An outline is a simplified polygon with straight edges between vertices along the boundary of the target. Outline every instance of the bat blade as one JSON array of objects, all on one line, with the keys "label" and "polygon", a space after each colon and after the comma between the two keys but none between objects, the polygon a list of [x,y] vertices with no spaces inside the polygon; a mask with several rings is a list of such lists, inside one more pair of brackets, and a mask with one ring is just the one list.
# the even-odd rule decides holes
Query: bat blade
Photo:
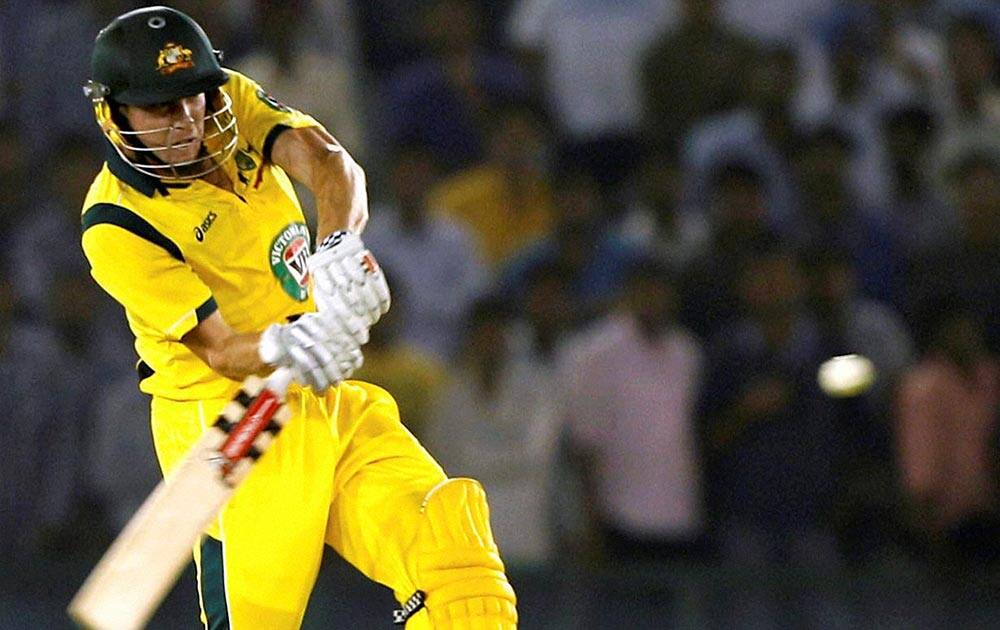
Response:
[{"label": "bat blade", "polygon": [[212,459],[226,434],[212,427],[169,478],[161,482],[143,504],[103,557],[69,605],[68,612],[73,619],[84,627],[98,629],[136,629],[144,627],[191,557],[193,545],[235,490],[220,477],[218,463]]},{"label": "bat blade", "polygon": [[266,390],[262,379],[251,377],[244,382],[240,393],[224,410],[220,417],[188,452],[182,461],[153,491],[116,539],[69,604],[68,613],[81,626],[98,630],[132,630],[144,627],[191,558],[193,548],[208,525],[215,518],[250,470],[254,459],[260,456],[290,417],[290,411],[280,402],[290,377],[285,370],[279,370],[269,379]]}]

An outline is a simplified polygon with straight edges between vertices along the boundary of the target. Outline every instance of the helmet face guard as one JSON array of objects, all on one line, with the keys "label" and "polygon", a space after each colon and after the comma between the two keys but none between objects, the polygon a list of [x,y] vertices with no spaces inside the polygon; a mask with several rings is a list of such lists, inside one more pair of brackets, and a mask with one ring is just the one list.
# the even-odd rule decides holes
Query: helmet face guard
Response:
[{"label": "helmet face guard", "polygon": [[[187,15],[168,7],[145,7],[119,16],[100,32],[96,38],[92,60],[93,79],[86,84],[83,91],[91,101],[96,119],[103,133],[123,160],[140,173],[163,180],[193,180],[212,172],[235,154],[238,140],[238,129],[230,96],[221,88],[228,80],[228,73],[220,66],[221,54],[214,49],[201,27]],[[118,104],[141,107],[161,103],[173,102],[202,93],[207,95],[203,137],[194,141],[171,143],[171,127],[137,131],[130,128],[116,109]],[[162,156],[173,150],[189,148],[199,143],[197,157],[174,163],[166,163]],[[166,141],[152,140],[166,132]]]},{"label": "helmet face guard", "polygon": [[[115,121],[113,110],[114,105],[103,98],[94,101],[94,113],[103,133],[122,159],[133,168],[146,175],[167,181],[185,181],[199,178],[218,169],[235,154],[238,142],[238,125],[232,109],[232,100],[224,90],[216,89],[206,95],[206,111],[204,121],[204,134],[202,138],[176,144],[169,141],[171,126],[139,131],[125,129]],[[201,145],[199,154],[196,158],[179,162],[165,162],[156,154],[189,147],[195,144]],[[145,139],[157,136],[167,131],[167,144],[149,144]],[[87,86],[94,92],[93,86]]]}]

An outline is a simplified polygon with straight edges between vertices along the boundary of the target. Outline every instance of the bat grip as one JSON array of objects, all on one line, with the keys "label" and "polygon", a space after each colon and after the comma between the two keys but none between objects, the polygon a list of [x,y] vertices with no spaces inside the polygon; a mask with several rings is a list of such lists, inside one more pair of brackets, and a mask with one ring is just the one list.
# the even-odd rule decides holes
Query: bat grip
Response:
[{"label": "bat grip", "polygon": [[293,375],[290,369],[282,367],[274,371],[268,378],[266,384],[266,388],[281,397],[285,397],[284,396],[290,384],[293,379]]}]

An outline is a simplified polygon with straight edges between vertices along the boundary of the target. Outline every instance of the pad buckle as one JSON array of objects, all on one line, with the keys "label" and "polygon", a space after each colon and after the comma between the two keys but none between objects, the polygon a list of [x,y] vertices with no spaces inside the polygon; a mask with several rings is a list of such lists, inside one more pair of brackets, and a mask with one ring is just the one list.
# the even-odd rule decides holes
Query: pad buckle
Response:
[{"label": "pad buckle", "polygon": [[403,626],[409,618],[425,607],[426,594],[422,591],[418,590],[408,599],[402,603],[402,608],[394,610],[392,614],[393,618],[393,624]]}]

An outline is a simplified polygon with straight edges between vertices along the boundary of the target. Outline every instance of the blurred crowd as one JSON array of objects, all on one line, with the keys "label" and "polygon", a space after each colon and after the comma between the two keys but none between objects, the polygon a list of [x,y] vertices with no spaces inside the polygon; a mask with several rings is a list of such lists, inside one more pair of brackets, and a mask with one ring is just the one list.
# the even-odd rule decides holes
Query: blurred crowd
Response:
[{"label": "blurred crowd", "polygon": [[[368,170],[372,205],[365,241],[383,263],[393,291],[393,309],[373,331],[358,378],[382,385],[396,397],[406,423],[451,474],[480,478],[491,497],[493,527],[506,560],[515,567],[545,566],[571,558],[602,566],[665,561],[844,567],[902,557],[927,566],[996,568],[1000,559],[998,427],[1000,423],[1000,9],[989,0],[419,0],[231,0],[215,3],[173,1],[201,22],[230,65],[257,79],[277,98],[323,121]],[[82,195],[103,159],[99,135],[82,93],[93,37],[112,16],[138,3],[113,0],[6,0],[0,7],[0,384],[7,434],[0,464],[0,558],[19,557],[81,545],[81,522],[119,528],[158,477],[123,313],[92,282],[78,244]],[[876,384],[857,398],[830,398],[816,385],[816,369],[826,358],[861,353],[877,366]]]}]

